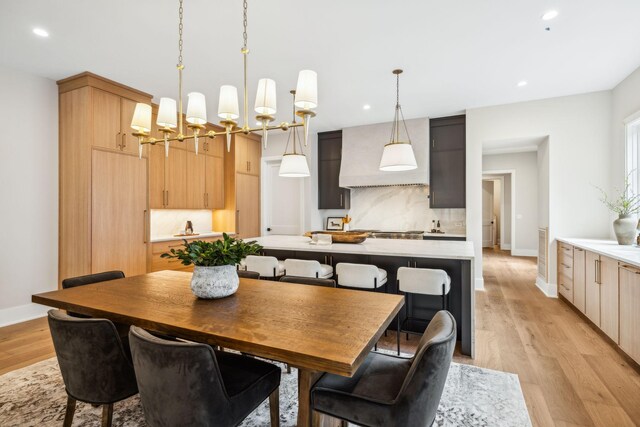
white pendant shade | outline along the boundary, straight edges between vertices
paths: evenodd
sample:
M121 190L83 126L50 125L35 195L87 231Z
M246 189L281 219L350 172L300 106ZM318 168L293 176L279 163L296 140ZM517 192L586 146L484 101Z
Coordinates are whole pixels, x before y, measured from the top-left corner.
M385 145L379 168L382 171L403 171L415 169L417 168L417 164L411 144L407 143L392 143Z
M188 94L188 104L187 108L186 121L191 124L202 125L207 124L206 103L204 94L196 92L192 92Z
M157 123L159 127L173 128L177 127L177 109L176 102L173 98L168 98L162 97L160 101L159 109L157 119Z
M265 78L259 80L257 93L254 108L257 113L261 115L272 115L276 113L276 84L274 80Z
M151 105L142 103L137 103L134 112L131 124L131 128L139 132L145 133L149 133L151 129L152 111Z
M317 97L317 72L310 70L303 70L299 72L295 97L295 106L302 109L309 110L317 107L318 100Z
M292 153L290 154L284 154L282 160L279 172L279 176L284 177L306 177L310 176L309 168L307 162L306 156L302 154L296 154Z
M238 93L236 87L229 85L223 85L220 89L218 112L218 116L224 120L236 120L239 116Z

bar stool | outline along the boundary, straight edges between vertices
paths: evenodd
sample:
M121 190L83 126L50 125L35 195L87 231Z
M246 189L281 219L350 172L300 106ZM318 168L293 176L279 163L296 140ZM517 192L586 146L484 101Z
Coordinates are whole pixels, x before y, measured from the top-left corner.
M408 334L418 332L408 331L403 329L404 324L409 320L413 319L427 321L432 319L422 319L411 317L409 313L410 309L410 298L412 294L428 295L433 296L441 296L442 300L442 310L448 310L449 303L449 299L448 295L451 288L451 279L444 270L423 268L400 267L397 272L397 281L399 293L405 294L407 311L407 315L402 324L402 327L398 321L397 345L398 353L400 355L400 333L405 331L408 340Z
M261 278L269 278L276 279L283 275L285 270L283 262L272 256L266 256L248 255L244 261L244 270L258 272Z
M317 261L313 260L287 259L284 262L285 276L291 276L313 278L329 279L333 277L333 267L329 265L323 264Z
M366 290L378 291L379 288L384 288L387 282L387 272L383 269L381 269L374 265L366 264L342 263L336 264L336 281L338 287L342 287Z

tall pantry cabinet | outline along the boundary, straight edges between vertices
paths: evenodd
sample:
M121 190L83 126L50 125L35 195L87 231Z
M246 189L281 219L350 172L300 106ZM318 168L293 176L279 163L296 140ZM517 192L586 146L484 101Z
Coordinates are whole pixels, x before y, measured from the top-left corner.
M146 256L148 236L148 146L144 150L143 160L138 159L137 141L129 126L135 104L139 102L151 103L151 95L86 72L57 82L59 90L59 281L71 277L114 269L122 270L127 276L146 273Z

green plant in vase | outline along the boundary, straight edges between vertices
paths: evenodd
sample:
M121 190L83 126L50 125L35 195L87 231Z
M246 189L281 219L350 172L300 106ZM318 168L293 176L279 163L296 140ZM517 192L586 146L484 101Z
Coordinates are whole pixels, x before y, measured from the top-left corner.
M236 267L246 256L260 253L262 247L254 241L246 242L241 239L236 239L223 232L223 239L210 242L198 240L190 241L184 239L184 248L174 249L161 254L161 258L178 259L185 266L194 265L194 270L191 282L191 288L196 296L207 299L220 298L231 295L237 291L239 283Z
M619 245L631 245L635 242L636 238L638 222L637 219L637 214L640 210L640 195L634 193L631 189L630 177L633 172L625 178L624 188L621 190L615 190L614 198L610 198L605 191L598 187L598 189L601 193L601 200L609 210L617 214L618 218L613 223L614 232Z

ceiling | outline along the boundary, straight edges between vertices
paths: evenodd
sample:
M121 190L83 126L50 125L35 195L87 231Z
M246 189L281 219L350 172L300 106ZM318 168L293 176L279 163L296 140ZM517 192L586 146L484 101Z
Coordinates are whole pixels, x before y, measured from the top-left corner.
M396 84L390 70L401 66L405 71L401 78L401 101L406 118L449 115L468 108L610 89L640 65L640 24L640 2L636 0L459 0L455 1L417 0L404 1L370 0L337 1L249 0L249 75L251 107L259 77L271 77L278 83L278 121L290 120L289 90L295 86L298 70L308 68L319 72L319 104L314 130L327 130L392 120ZM156 95L177 97L177 0L20 0L0 3L0 64L57 80L87 70ZM184 58L185 64L185 93L198 90L207 96L210 122L215 116L220 84L242 85L241 28L242 1L185 0ZM541 15L552 8L560 13L553 21L541 21ZM46 28L51 37L42 39L31 32L34 27ZM516 84L523 79L529 83L522 88Z

